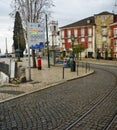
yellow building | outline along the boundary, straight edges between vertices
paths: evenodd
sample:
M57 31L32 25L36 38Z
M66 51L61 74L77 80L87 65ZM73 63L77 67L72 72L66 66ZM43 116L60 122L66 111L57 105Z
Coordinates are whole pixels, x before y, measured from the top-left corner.
M102 12L102 13L95 15L94 14L95 24L95 38L96 42L94 43L96 43L96 47L95 48L99 50L101 54L102 57L105 57L105 53L106 51L109 52L111 48L110 43L111 43L110 40L110 24L113 23L114 16L113 13L106 12Z

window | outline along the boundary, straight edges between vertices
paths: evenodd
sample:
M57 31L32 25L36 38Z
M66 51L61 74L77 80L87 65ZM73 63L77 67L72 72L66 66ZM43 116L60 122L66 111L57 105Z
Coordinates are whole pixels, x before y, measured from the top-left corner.
M88 28L88 36L92 36L92 28Z
M74 31L74 36L77 37L78 37L78 32L76 28Z
M102 36L107 36L107 28L106 27L102 27Z
M57 30L56 26L50 26L50 31L52 32Z
M108 16L102 15L101 18L103 22L105 22L107 17Z
M54 31L56 31L56 26L54 26Z
M114 50L116 53L117 49L117 40L114 40Z
M68 39L69 44L71 41L71 39Z
M88 25L90 23L90 19L88 19L87 22Z
M81 30L81 37L84 37L85 33L85 31L83 27Z
M88 37L88 42L92 42L92 37Z
M117 28L114 28L114 37L117 37Z
M71 38L71 30L68 30L68 38Z
M64 31L62 31L61 34L61 38L64 38Z
M116 45L114 51L116 52L117 51L117 47Z
M62 41L63 45L65 42L65 40L63 38Z
M85 38L81 38L81 42L85 42Z
M114 40L114 51L117 51L117 40Z
M91 48L92 48L92 44L90 43L88 43L88 47Z
M50 26L50 30L52 33L52 26Z
M107 38L106 37L102 37L102 41L105 42L106 42Z
M114 40L114 45L117 46L117 40Z

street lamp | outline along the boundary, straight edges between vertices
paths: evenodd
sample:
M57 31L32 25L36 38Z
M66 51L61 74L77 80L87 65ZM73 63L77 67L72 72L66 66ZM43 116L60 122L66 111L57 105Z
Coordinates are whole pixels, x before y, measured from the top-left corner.
M111 47L111 60L113 60L113 47Z
M74 58L74 44L75 38L73 34L71 35L72 47L72 58L73 58L71 62L71 71L74 72L75 72L76 68L76 66Z
M108 46L106 46L105 49L105 58L107 61L108 57Z
M71 36L72 45L72 49L73 53L72 52L73 56L73 61L74 59L74 44L75 38L73 34Z
M47 14L45 15L46 17L46 34L47 44L47 48L48 60L48 68L50 68L50 64L49 51L49 46L48 35L48 31L47 18Z

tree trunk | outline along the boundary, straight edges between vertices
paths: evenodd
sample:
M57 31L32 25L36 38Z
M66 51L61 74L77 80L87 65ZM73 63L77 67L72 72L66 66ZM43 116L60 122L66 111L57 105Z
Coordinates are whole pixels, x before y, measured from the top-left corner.
M32 58L33 64L33 68L36 68L36 62L35 55L35 51L36 50L32 49Z
M80 53L80 61L81 59L81 51Z

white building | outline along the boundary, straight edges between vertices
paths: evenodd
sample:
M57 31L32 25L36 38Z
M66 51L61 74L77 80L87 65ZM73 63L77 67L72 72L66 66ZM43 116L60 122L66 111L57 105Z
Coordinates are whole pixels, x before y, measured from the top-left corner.
M48 28L49 34L49 45L53 47L51 48L55 48L59 46L60 48L60 40L59 35L58 22L56 21L51 21L49 24L49 30Z

